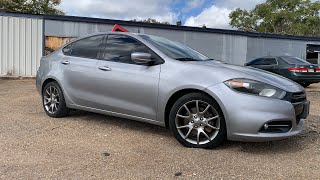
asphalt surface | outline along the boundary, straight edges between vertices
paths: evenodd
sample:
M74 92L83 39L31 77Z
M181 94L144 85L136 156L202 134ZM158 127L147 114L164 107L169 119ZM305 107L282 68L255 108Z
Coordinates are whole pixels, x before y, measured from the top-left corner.
M49 118L42 109L40 97L36 91L34 80L0 80L0 179L320 179L320 85L313 85L307 89L311 106L311 114L307 120L304 132L298 136L281 141L258 143L226 142L223 146L211 150L186 148L179 144L167 129L139 122L79 111L73 112L69 117L58 119Z

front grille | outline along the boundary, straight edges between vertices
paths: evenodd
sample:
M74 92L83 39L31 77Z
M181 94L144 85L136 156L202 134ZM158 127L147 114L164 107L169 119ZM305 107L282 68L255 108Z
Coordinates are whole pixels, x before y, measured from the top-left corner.
M301 92L289 93L289 91L283 99L292 103L295 109L296 120L296 124L299 124L301 119L300 116L303 112L304 105L303 104L307 99L306 93L303 91Z
M303 102L306 100L307 100L306 97L306 93L304 92L299 92L295 93L292 93L291 100L292 103Z

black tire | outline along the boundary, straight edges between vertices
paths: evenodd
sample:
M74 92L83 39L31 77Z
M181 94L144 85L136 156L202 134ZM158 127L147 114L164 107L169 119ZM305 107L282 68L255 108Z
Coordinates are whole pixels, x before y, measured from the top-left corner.
M311 83L303 83L302 86L306 88L307 87L311 85Z
M42 96L42 100L43 108L48 116L55 118L59 118L64 117L68 115L70 110L66 105L63 93L58 83L54 82L49 82L43 89ZM48 88L56 89L56 92L54 93L58 93L57 100L58 98L59 104L57 103L56 102L57 106L57 110L55 111L52 110L51 114L48 109L46 107L45 96L46 96L50 95L46 92L50 89Z
M169 119L169 126L175 138L183 145L187 147L194 148L211 148L216 147L222 144L226 139L227 133L225 121L222 111L220 107L217 102L213 100L210 96L200 93L191 93L186 95L185 95L178 99L174 104L170 112ZM192 129L190 134L186 133L185 137L181 137L182 129L178 130L178 126L176 122L181 121L177 115L178 111L180 113L185 104L192 103L197 101L211 106L215 110L214 112L218 114L219 118L219 125L220 127L217 134L213 135L211 141L207 140L208 142L204 142L201 145L198 141L194 142L190 142L193 138L184 138L191 135L195 133L199 134L199 130L193 129L194 127L203 128L202 130L209 128L204 125L200 124L200 126L194 126L196 120L192 121L190 119L186 119L182 118L182 120L187 122L190 121L188 125L193 122L193 128L189 128L184 131L188 131ZM202 138L208 138L204 133ZM198 109L202 108L198 104ZM194 109L191 111L193 115ZM199 123L199 119L198 118L197 123ZM213 128L211 131L214 132ZM189 105L190 106L193 104ZM196 117L192 115L194 117Z

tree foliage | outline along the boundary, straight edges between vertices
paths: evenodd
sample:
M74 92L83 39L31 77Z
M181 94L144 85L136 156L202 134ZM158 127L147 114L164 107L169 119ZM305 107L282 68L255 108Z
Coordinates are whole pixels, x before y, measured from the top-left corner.
M61 0L0 0L0 9L1 11L10 12L17 12L35 14L65 14L60 10L56 8L61 2Z
M132 21L137 22L144 22L148 23L163 24L171 24L168 22L161 22L155 19L149 18L148 19L142 20L133 19Z
M243 10L239 8L232 12L229 16L231 20L230 25L244 31L253 31L270 33L287 34L291 35L314 36L320 36L320 0L313 3L309 0L267 0L265 3L259 4L251 11Z

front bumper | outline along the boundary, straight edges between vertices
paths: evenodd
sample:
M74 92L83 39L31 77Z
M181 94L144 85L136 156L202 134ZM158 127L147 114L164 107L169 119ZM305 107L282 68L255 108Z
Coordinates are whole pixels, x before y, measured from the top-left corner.
M217 100L224 114L227 128L227 135L229 140L258 142L261 141L267 141L284 139L299 134L304 128L304 121L309 113L309 101L303 102L303 109L299 116L295 113L297 111L292 103L288 101L252 95L235 92L222 83L208 88L205 91ZM278 124L285 121L291 125L288 131L282 132L277 131L271 132L262 131L266 123L273 123ZM300 104L298 108L302 108Z

